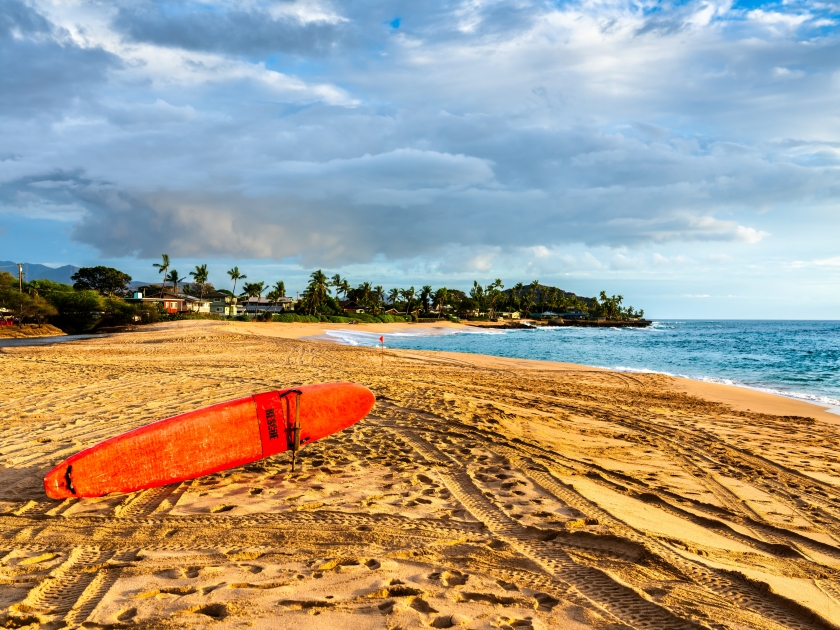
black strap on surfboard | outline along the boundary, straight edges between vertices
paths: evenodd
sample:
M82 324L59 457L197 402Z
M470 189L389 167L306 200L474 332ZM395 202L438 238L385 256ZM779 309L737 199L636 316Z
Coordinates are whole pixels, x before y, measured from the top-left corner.
M296 389L289 389L280 394L279 399L286 399L286 415L287 437L287 446L292 452L292 464L291 471L295 472L296 454L300 447L300 435L301 431L300 418L300 403L302 392ZM290 436L288 426L290 418L290 404L288 396L291 394L296 394L295 405L295 419L294 424L291 430L292 435Z

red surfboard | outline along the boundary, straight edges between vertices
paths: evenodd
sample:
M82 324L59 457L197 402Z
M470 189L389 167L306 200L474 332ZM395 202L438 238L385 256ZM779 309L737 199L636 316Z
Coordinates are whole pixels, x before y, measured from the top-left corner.
M72 456L49 472L44 479L45 491L50 498L95 497L115 492L126 493L183 481L242 465L285 451L293 450L293 456L300 447L353 425L369 413L376 401L372 392L363 386L351 383L326 383L263 393L214 405L155 422L104 441Z

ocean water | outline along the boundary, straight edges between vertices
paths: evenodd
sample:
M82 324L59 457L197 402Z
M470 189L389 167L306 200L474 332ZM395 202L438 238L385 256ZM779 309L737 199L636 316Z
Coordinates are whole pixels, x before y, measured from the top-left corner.
M417 327L407 327L404 332L385 335L385 347L475 353L507 357L566 362L625 371L654 372L701 380L742 386L822 404L840 411L840 321L661 320L644 329L538 328L534 330L507 330L493 331L476 329L460 332L448 330L443 333ZM354 345L377 346L379 335L352 330L328 331L327 337L334 341Z

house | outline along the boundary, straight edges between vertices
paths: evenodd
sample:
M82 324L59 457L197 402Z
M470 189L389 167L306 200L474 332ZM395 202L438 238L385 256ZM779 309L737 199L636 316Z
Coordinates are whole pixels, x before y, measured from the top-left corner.
M365 313L365 308L360 305L354 301L350 300L343 300L338 302L345 313Z
M573 311L564 312L559 315L562 319L583 319L587 317L587 314L576 310L571 310Z
M384 314L391 315L391 316L396 315L401 315L402 313L396 309L395 308L391 308L384 311Z
M196 297L183 294L164 291L160 295L145 297L139 292L134 292L132 297L124 299L127 303L140 304L145 303L160 304L163 311L170 314L185 313L210 313L210 301Z
M505 319L520 319L521 316L519 311L512 312L501 312L497 313L497 317Z
M244 307L244 311L249 314L269 312L281 312L293 310L295 301L291 298L286 297L280 298L276 301L263 297L248 297L240 300L239 304Z
M210 313L225 316L235 316L244 312L244 307L238 304L238 300L235 296L231 296L226 293L215 291L205 295L204 298L210 301Z

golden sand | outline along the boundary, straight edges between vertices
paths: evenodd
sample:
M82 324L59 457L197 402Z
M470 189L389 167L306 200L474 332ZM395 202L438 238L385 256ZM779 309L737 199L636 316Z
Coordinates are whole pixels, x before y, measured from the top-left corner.
M618 373L578 366L444 353L387 350L383 367L379 351L285 338L316 335L323 326L181 322L105 338L0 350L0 626L64 627L437 628L636 628L836 628L840 622L840 467L836 418L811 405L735 388L688 382L659 375ZM379 399L372 415L350 429L303 449L299 471L291 475L286 455L166 488L98 499L50 501L42 494L42 477L51 466L80 449L134 427L193 408L270 389L329 380L352 380L370 387Z

